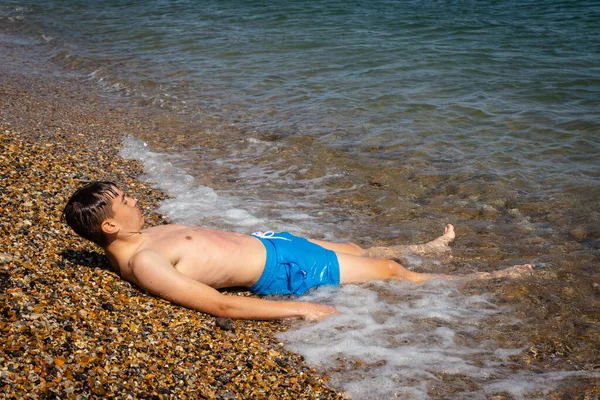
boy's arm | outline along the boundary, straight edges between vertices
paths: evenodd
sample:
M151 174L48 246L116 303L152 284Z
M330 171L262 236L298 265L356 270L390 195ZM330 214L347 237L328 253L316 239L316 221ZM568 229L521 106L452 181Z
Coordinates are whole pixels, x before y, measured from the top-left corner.
M220 317L267 320L294 317L301 317L311 320L320 320L337 312L335 307L305 302L276 301L240 296L226 296L209 286L190 278L176 270L171 264L155 251L149 250L143 250L135 255L131 262L134 282L146 291L179 305Z

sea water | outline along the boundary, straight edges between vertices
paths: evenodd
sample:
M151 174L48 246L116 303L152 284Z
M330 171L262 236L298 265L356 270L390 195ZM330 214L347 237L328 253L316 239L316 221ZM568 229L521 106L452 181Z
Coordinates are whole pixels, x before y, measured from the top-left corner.
M368 1L276 2L244 1L48 1L4 0L0 5L0 40L8 45L33 47L49 61L84 77L106 94L107 101L115 99L164 118L163 128L136 138L123 131L123 155L143 162L146 178L173 196L158 210L174 221L250 233L256 230L286 230L314 238L339 241L354 240L362 245L423 242L440 234L445 223L455 223L458 235L451 259L408 259L407 267L421 271L465 273L529 262L559 275L570 264L569 274L584 276L597 270L600 215L600 4L595 1ZM411 397L483 397L506 391L516 398L537 393L540 397L572 372L533 374L510 363L521 347L503 347L493 332L521 325L516 311L495 301L491 285L474 292L453 285L431 284L419 288L397 282L314 290L307 299L336 305L343 313L319 324L296 324L279 339L329 376L331 383L358 398ZM596 304L588 289L582 288L578 303ZM20 68L17 62L2 68Z

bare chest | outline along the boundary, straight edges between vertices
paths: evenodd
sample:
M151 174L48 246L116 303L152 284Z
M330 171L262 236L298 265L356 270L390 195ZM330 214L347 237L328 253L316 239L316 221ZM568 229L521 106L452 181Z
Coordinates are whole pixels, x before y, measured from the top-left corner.
M145 245L160 253L173 267L183 274L216 288L235 286L245 286L253 284L261 276L266 258L264 247L257 239L249 236L211 230L203 228L181 228L150 237Z

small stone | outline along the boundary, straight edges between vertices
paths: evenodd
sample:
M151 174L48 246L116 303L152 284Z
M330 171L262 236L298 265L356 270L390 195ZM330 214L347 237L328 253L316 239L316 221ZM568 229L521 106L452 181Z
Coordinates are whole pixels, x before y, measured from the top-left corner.
M40 378L38 374L34 372L31 372L28 376L28 380L33 383L38 383L40 380Z
M93 394L97 396L105 396L107 393L105 389L102 385L98 384L97 384L93 387L92 392Z
M220 329L227 331L233 331L236 329L232 320L228 318L216 318L215 323Z

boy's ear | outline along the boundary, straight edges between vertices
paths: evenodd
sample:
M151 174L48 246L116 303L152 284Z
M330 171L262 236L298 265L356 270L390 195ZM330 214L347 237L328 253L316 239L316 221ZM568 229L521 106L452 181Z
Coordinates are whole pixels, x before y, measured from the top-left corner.
M107 219L102 222L101 227L102 231L106 234L109 235L117 233L119 229L115 224L113 220L111 219Z

